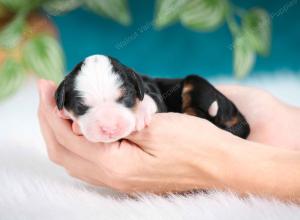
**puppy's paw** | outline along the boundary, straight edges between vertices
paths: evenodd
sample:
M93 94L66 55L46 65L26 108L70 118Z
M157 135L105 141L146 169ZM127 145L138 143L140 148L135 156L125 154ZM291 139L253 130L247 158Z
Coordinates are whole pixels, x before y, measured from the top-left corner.
M157 107L156 104L150 96L146 95L145 94L144 100L139 103L138 104L136 110L136 128L135 126L136 131L140 131L141 130L150 124L153 114L157 111Z
M136 118L136 128L134 128L138 131L142 130L144 128L150 124L153 113L149 111L145 110L144 110L137 113Z

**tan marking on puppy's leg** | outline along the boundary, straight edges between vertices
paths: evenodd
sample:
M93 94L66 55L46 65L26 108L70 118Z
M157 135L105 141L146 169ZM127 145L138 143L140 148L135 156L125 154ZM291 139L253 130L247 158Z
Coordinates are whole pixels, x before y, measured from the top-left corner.
M190 107L191 99L190 95L186 93L182 94L182 111L187 108Z
M239 122L238 117L234 116L236 117L234 117L230 120L229 120L224 123L226 127L233 127L234 126Z
M185 83L184 83L181 96L182 96L182 111L190 106L191 100L190 93L193 89L193 85Z
M182 89L182 94L188 93L193 90L193 85L192 84L184 83L183 90Z
M194 108L191 107L191 98L190 93L193 89L193 86L194 85L185 83L183 87L182 94L182 113L184 113L190 115L197 116L197 115Z
M193 108L189 107L190 108L186 108L183 113L186 114L194 116L197 116L197 114Z

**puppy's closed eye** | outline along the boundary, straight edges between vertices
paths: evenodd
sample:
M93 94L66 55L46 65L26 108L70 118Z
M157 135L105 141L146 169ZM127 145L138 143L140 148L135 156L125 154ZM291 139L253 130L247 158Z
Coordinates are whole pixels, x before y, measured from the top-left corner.
M89 108L88 106L83 104L80 102L75 102L74 107L72 109L75 115L79 116L83 115L87 112Z
M129 94L125 95L121 97L117 100L118 102L125 105L126 107L131 108L135 105L136 102L132 96L133 95L127 95Z

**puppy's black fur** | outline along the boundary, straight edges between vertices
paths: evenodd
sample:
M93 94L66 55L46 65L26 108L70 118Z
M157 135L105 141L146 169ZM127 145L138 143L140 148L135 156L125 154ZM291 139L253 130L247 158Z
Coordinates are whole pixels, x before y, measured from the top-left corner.
M233 134L243 138L247 138L250 132L250 128L249 125L244 117L233 103L221 93L206 80L198 75L190 75L182 79L153 79L160 90L164 100L168 112L179 112L203 118L208 120L220 128L230 132ZM210 116L208 112L209 106L215 101L217 101L219 108L216 116L214 117Z
M157 105L159 112L165 112L167 109L161 95L160 89L157 86L155 82L151 78L141 75L137 73L132 69L122 64L116 59L110 56L109 58L113 67L113 71L121 77L123 81L123 86L122 84L123 91L125 91L119 100L123 103L128 107L132 107L136 104L135 100L136 97L142 101L144 97L144 94L147 94L153 98Z
M60 84L56 91L55 96L56 103L59 110L61 110L64 108L72 112L75 116L79 116L83 115L88 111L89 107L83 104L82 96L80 95L79 91L75 91L75 79L77 75L78 75L82 65L83 65L83 62L79 62L81 63L77 64L70 74L68 74L65 78Z
M221 93L211 85L208 81L197 75L190 75L184 78L178 79L152 78L138 74L130 68L124 65L114 58L109 57L114 73L119 75L123 83L122 88L123 92L121 97L117 101L129 108L134 108L137 99L143 100L145 94L149 95L155 102L159 112L173 112L184 113L209 120L218 127L245 139L250 134L250 128L246 120L234 104ZM76 117L82 115L90 108L83 104L79 91L76 91L74 87L74 81L81 68L85 64L81 61L59 86L56 92L55 96L58 109L65 107L68 111L72 111ZM215 117L209 116L208 109L215 100L218 104L218 111Z

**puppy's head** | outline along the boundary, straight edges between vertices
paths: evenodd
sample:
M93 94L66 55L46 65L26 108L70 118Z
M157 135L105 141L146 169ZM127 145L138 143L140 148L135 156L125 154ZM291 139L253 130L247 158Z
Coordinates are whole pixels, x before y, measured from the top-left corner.
M101 55L94 55L87 58L76 66L70 74L62 81L57 90L55 96L57 107L65 115L78 123L82 133L90 142L112 142L127 136L135 129L135 121L134 108L138 102L144 99L144 89L142 79L131 69L122 64L113 58Z

